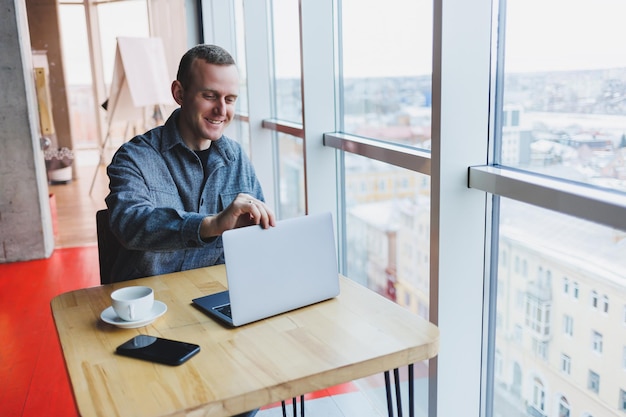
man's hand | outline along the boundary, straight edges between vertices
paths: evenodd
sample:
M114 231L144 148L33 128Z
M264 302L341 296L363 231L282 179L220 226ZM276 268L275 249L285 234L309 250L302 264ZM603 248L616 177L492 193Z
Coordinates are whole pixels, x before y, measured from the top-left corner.
M268 228L275 225L275 218L273 213L265 203L247 194L239 193L235 199L226 209L215 216L205 218L202 223L200 231L200 235L204 239L214 236L219 236L226 230L253 225L260 225L264 228Z

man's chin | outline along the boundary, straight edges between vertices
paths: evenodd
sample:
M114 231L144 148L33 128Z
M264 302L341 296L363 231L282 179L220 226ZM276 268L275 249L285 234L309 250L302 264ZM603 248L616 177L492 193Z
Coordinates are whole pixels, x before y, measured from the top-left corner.
M225 130L228 125L226 124L220 124L222 125L212 126L207 129L205 128L203 133L204 133L203 137L209 140L214 141L219 140L223 135Z
M223 135L223 130L218 131L220 132L212 132L208 133L208 131L204 136L205 139L211 141L216 141L220 139Z

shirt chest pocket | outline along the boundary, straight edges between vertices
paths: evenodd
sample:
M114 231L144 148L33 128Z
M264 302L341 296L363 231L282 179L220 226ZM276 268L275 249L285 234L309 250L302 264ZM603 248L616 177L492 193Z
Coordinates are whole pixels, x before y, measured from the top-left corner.
M178 210L184 210L184 205L179 194L174 190L169 190L161 188L151 188L150 193L155 206L158 207L165 207L172 208Z

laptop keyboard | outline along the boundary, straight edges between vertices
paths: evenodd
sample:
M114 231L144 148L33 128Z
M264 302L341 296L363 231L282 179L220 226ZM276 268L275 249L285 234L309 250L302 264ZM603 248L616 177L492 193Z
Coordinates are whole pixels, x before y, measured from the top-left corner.
M214 310L215 310L232 319L231 310L231 306L230 304L226 304L224 305L215 307Z

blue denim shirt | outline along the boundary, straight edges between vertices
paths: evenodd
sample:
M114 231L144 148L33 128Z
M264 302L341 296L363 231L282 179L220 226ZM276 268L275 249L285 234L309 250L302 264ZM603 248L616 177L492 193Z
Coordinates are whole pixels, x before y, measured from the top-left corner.
M203 218L221 212L234 200L238 193L247 193L264 202L262 190L252 165L239 144L225 136L211 143L208 162L208 175L205 184L203 167L199 158L182 140L176 124L179 110L175 110L163 126L158 127L134 138L120 147L107 168L110 184L110 192L105 200L109 211L112 230L124 247L113 266L113 281L120 281L224 263L222 240L219 236L206 241L200 238L200 226Z

